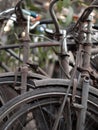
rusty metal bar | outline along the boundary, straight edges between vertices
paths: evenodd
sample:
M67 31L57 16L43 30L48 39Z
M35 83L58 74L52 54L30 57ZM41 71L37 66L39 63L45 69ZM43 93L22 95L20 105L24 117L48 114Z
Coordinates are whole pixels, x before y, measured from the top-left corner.
M30 48L43 47L49 47L56 46L60 46L60 43L55 41L56 42L52 41L54 42L45 41L47 42L43 42L31 43L29 41L29 44ZM7 49L12 49L19 48L23 48L23 43L19 43L21 44L10 45L0 46L0 50ZM70 44L71 44L71 43L70 42Z
M76 56L76 64L74 68L73 73L70 80L66 93L64 96L63 102L62 103L58 111L57 117L54 123L52 130L57 130L57 129L61 115L64 109L66 102L67 101L70 90L70 89L73 84L73 80L74 80L77 68L77 66L80 56L79 58L80 52L80 50L79 50Z
M87 20L88 24L87 29L88 32L87 33L86 41L83 45L84 52L83 59L83 65L82 65L85 70L88 70L90 66L90 62L91 50L92 46L91 37L92 23L92 16L89 16L89 19ZM85 72L84 70L83 74L85 75L89 72ZM89 75L89 74L88 73L88 75Z
M55 32L58 34L60 34L60 31L58 21L53 9L55 3L59 1L60 0L51 0L49 8L49 11L55 26Z
M80 110L77 123L77 130L84 130L85 126L86 113L87 109L87 105L89 90L89 78L90 76L88 70L90 66L90 62L91 50L92 43L91 42L91 36L92 22L92 18L90 15L89 18L87 20L87 25L88 23L87 28L87 34L86 41L87 42L83 43L84 54L83 59L83 63L82 68L83 66L84 70L81 75L81 83L82 91L81 104L83 107L83 109L80 109Z
M83 81L82 92L82 98L81 105L83 106L82 110L81 108L78 114L77 128L77 130L84 130L85 128L85 121L86 117L87 105L88 98L89 90L89 78L87 77L85 77Z
M93 1L89 7L85 9L81 16L78 20L73 29L74 30L78 28L79 28L79 27L81 23L82 22L83 22L88 19L88 18L90 14L93 10L95 8L97 8L98 10L98 2L96 1L97 0Z
M67 106L67 128L68 130L72 130L72 125L71 112L71 108L70 99L68 99L66 106L67 104L66 108Z
M9 67L4 63L0 62L0 66L7 72L10 72L11 71Z
M22 62L24 61L14 52L14 51L10 49L6 49L7 52L12 56L18 60Z
M21 93L25 93L27 90L27 79L28 73L28 69L27 65L26 65L22 67L21 72Z
M66 36L66 31L63 31L63 41L61 43L61 48L60 52L61 56L60 55L61 66L63 69L61 71L61 77L64 78L70 78L69 73L69 56L67 51L68 51L67 47L68 49L67 45Z
M30 49L29 45L30 39L29 35L27 31L27 27L25 27L25 36L23 38L23 65L21 69L21 77L22 75L21 84L21 93L25 93L27 90L27 81L28 69L28 65L27 64L29 56L29 49Z

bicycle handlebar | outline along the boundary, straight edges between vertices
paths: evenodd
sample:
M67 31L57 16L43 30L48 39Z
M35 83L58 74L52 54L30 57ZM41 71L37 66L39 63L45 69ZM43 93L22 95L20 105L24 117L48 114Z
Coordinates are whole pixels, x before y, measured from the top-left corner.
M50 2L49 11L51 16L54 24L55 25L56 33L59 34L60 34L60 31L58 21L53 9L54 5L57 1L60 1L58 0L53 0Z
M90 15L94 8L98 8L98 0L94 0L89 7L86 8L79 19L78 20L73 29L74 31L75 29L80 27L80 23L82 22L86 22L84 21L87 20L88 16Z
M20 0L17 4L15 8L12 8L4 11L0 13L0 16L7 15L5 14L10 14L10 12L16 13L16 17L18 17L24 20L24 18L23 14L25 14L35 18L37 18L38 14L32 11L27 10L23 9L21 9L20 5L21 7L21 2L24 0ZM54 22L56 32L54 33L60 34L60 31L58 22L53 9L54 4L58 1L60 0L52 0L49 7L50 14L52 18L52 20L48 20L40 21L39 25L40 24L53 24ZM6 18L5 16L4 18Z
M23 9L22 8L22 13L30 16L34 18L37 18L38 16L38 14L36 12ZM15 8L11 8L1 12L0 13L0 17L1 17L5 15L7 16L9 14L10 15L14 13L15 13ZM8 18L9 17L7 17L7 18Z
M91 4L92 5L98 5L98 0L94 0Z

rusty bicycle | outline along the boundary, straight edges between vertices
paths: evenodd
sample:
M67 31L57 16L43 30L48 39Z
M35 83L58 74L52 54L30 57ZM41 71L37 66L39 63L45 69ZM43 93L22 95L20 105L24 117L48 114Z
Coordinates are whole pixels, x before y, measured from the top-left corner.
M95 84L95 80L97 82L98 78L97 71L94 71L94 67L91 63L92 44L92 16L90 15L94 8L98 9L98 1L91 2L91 5L86 8L78 20L70 30L70 38L65 35L63 31L60 31L58 22L54 12L53 8L55 4L59 0L52 0L49 7L50 13L52 17L53 22L55 26L55 31L50 32L46 30L46 34L54 40L56 40L60 43L60 53L57 53L61 61L62 77L57 79L55 78L50 78L46 77L39 80L36 77L34 81L30 80L32 82L32 86L29 86L30 89L27 92L28 86L27 88L26 84L29 80L24 80L24 78L27 79L27 75L23 74L27 71L22 71L23 73L22 77L24 82L21 86L21 94L15 97L3 105L0 109L0 126L1 130L32 130L36 129L41 130L59 130L63 129L68 130L98 130L98 89ZM68 45L65 43L69 42L66 40L70 40L75 49L72 54L75 54L75 63L71 63L69 60L68 50L66 49ZM69 70L69 66L70 64L73 68L71 72ZM26 65L27 59L25 59L24 66ZM28 41L26 38L26 47ZM74 39L74 44L72 43ZM27 54L26 52L25 56L25 58ZM17 85L16 88L17 90Z

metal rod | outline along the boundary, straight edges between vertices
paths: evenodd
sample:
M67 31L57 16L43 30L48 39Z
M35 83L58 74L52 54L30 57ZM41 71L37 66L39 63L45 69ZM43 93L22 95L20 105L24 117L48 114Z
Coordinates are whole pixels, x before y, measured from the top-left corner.
M60 59L63 70L61 70L61 74L62 78L70 78L69 73L69 58L67 45L66 36L66 31L63 31L63 41L62 39L60 54L61 52L61 58ZM65 76L65 74L66 74L66 75Z
M91 40L92 42L91 37L92 23L92 16L89 16L88 21L87 19L88 24L87 29L88 30L87 34L86 41L83 45L84 52L83 59L83 68L86 70L88 70L90 66L90 60L91 52L92 44ZM89 76L88 72L84 71L83 74L88 74Z
M25 36L23 38L23 65L21 69L21 78L22 76L21 83L21 93L25 93L27 90L27 79L28 71L28 67L27 63L29 56L29 49L30 49L29 45L30 39L29 35L27 31L27 26L25 26Z
M22 62L24 61L20 58L19 57L14 51L10 49L6 49L7 52L12 56L18 60Z
M7 72L10 72L11 71L8 66L4 63L0 62L0 66Z
M36 43L29 43L30 47L31 48L42 47L46 47L59 46L61 44L58 42L38 42ZM23 48L23 43L20 44L12 45L10 45L0 46L0 50L7 49L11 49L18 48L20 48L18 47Z
M88 100L89 88L89 78L87 77L85 77L83 81L82 92L82 99L81 104L83 107L79 112L77 124L77 130L84 130L85 128L85 121L86 117L87 105Z
M86 117L87 105L89 90L89 76L90 78L88 70L90 66L90 62L91 50L92 43L91 42L91 36L92 18L90 15L89 18L87 20L87 25L88 23L87 27L87 31L88 31L86 35L87 35L86 40L87 41L83 44L84 54L83 59L83 63L82 68L83 66L84 70L81 75L81 79L82 95L81 104L83 107L84 108L80 110L77 123L77 130L84 130L85 128L85 121Z
M66 108L67 106L67 128L68 130L72 130L72 126L71 113L71 109L70 105L71 107L70 100L71 99L68 99L67 104Z
M93 10L95 8L97 8L98 9L98 2L92 2L90 6L86 8L78 20L73 29L74 30L78 28L79 28L79 27L81 23L82 22L86 21ZM96 3L97 5L95 5Z
M58 111L57 117L54 123L52 130L57 130L60 118L64 109L66 103L70 90L71 87L73 83L73 79L74 80L77 68L77 64L79 60L80 56L79 58L80 52L80 50L79 50L76 56L76 64L74 68L72 76L69 83L67 91L65 95L62 103Z
M54 4L60 0L52 0L49 7L49 11L55 26L56 33L60 34L60 31L58 21L56 16L55 15L53 8Z

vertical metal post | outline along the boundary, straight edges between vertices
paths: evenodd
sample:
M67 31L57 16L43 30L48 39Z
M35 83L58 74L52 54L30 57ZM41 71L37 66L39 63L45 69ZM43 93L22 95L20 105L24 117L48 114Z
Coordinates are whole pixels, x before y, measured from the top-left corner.
M86 41L83 45L84 50L83 63L83 68L86 70L88 70L90 66L90 62L91 50L92 43L91 40L92 42L91 38L92 24L92 16L90 15L87 21L88 24L87 29L87 35L86 33L87 37L86 35ZM84 73L86 73L85 70ZM87 71L87 73L88 73L88 72Z
M85 121L86 117L87 105L88 98L89 88L89 78L87 77L83 80L82 93L82 99L81 104L83 107L79 112L79 116L78 114L79 118L78 116L77 126L77 130L84 130L85 128Z
M87 21L88 26L87 27L87 34L86 41L83 45L84 53L83 59L83 63L82 67L84 70L81 75L81 82L82 92L81 105L84 107L79 111L78 115L77 124L77 130L84 130L85 128L86 113L87 109L87 105L89 90L89 70L88 70L90 66L90 62L91 48L91 30L92 24L91 22L92 18L90 15Z
M61 65L63 70L62 71L62 76L61 74L62 78L69 78L69 55L67 53L67 49L68 51L67 47L66 36L66 30L63 30L63 40L61 44Z
M67 116L66 119L67 117L67 130L72 130L72 125L71 114L71 110L70 105L71 107L70 100L69 98L67 101L67 106L66 104L67 110L67 114L66 112Z
M24 31L25 35L23 39L23 64L25 65L27 63L29 56L29 47L30 49L29 45L30 39L27 29L27 27L25 27L25 33Z
M25 27L25 35L23 41L23 65L21 69L21 93L25 93L27 89L27 80L28 68L27 63L29 56L29 42L30 40L29 35L27 29L27 27Z

